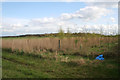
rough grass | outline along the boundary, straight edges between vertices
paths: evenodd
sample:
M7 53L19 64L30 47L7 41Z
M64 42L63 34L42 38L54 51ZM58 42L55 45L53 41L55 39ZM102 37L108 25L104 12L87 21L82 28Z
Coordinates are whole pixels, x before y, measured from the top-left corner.
M118 70L118 65L119 65L116 58L112 59L110 58L103 60L105 61L94 60L96 59L91 59L84 57L80 57L76 56L72 57L62 55L58 55L58 56L62 56L64 58L69 57L69 59L66 63L66 61L62 61L58 59L57 61L54 59L48 57L48 58L34 56L34 55L23 54L21 55L16 52L13 53L12 51L8 50L3 50L2 67L3 68L2 71L3 74L2 75L3 78L117 78L119 77ZM48 53L50 56L49 52L47 53L43 53L45 57L46 56L47 57Z
M61 39L60 50L58 46L59 46L58 42L59 38L55 37L55 38L44 37L46 38L10 38L5 39L5 37L2 41L2 45L3 51L2 57L3 65L2 63L3 73L3 78L117 78L119 77L118 70L119 70L118 67L119 63L118 62L118 49L117 51L118 46L117 37L74 37L66 38ZM102 61L96 60L95 59L99 54L103 54L105 60Z

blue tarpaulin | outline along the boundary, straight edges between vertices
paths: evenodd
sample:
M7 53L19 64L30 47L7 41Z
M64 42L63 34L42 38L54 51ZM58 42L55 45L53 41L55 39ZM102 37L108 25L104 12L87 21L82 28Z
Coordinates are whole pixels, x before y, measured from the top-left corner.
M103 55L100 55L95 58L99 60L104 60Z

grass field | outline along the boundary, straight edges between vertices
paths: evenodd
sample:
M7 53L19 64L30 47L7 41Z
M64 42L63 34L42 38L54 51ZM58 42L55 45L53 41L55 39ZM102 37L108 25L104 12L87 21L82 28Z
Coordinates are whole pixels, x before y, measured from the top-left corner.
M120 65L119 63L118 52L117 47L118 49L117 37L112 37L106 38L108 37L96 38L87 38L87 42L85 38L81 38L75 37L70 39L65 38L61 40L61 50L58 50L58 43L57 41L56 43L57 38L12 38L3 38L2 45L3 45L2 50L2 77L5 78L118 78L119 76L119 74L118 70L119 70L118 66ZM101 54L103 54L105 60L95 60L95 56L96 57ZM55 47L57 46L54 50L53 46ZM28 51L31 49L32 49L32 51ZM71 43L72 45L69 44ZM80 45L83 44L82 46Z
M119 77L118 72L118 66L117 59L115 58L109 59L109 58L102 61L91 59L83 57L82 58L84 61L83 63L73 62L75 61L65 62L56 61L53 59L37 57L28 55L20 55L16 53L13 53L6 51L3 50L3 57L2 61L3 65L3 75L2 73L3 78L103 78L107 77L110 78ZM74 58L78 58L77 56L74 56ZM82 57L78 57L80 58Z

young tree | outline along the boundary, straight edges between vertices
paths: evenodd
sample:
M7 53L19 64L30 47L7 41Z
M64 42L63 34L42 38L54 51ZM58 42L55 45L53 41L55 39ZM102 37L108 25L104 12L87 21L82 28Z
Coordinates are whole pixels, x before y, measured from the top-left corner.
M64 37L64 30L60 27L59 31L58 32L58 37L61 39L65 38Z
M58 37L61 39L65 38L64 37L64 30L60 27L59 31L58 32ZM59 51L60 49L60 48L61 44L60 46L61 40L58 41L59 47Z

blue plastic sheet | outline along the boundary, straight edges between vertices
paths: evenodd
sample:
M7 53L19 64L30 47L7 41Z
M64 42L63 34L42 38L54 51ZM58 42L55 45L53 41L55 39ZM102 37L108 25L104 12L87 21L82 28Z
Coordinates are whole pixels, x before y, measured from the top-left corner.
M101 55L97 56L96 59L100 60L104 60L102 53Z

